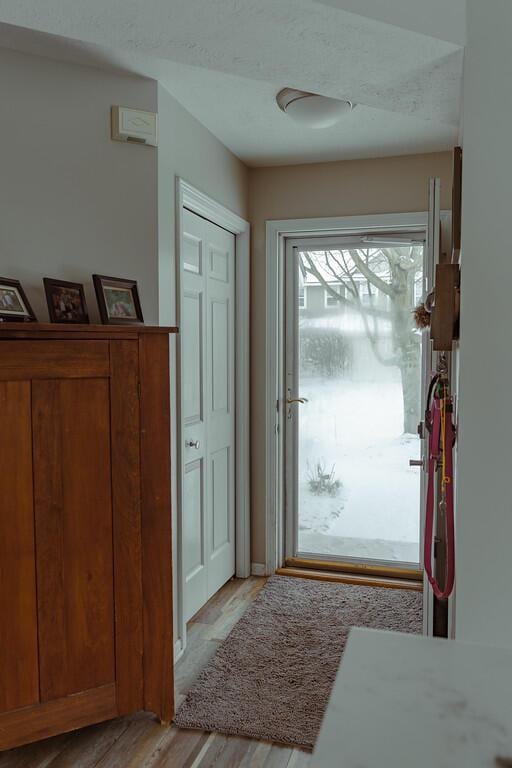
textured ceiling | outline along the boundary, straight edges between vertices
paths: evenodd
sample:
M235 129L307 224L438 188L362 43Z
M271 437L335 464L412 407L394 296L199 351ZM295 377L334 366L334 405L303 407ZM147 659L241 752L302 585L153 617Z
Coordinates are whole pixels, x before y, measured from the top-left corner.
M351 12L432 37L462 45L466 43L466 0L315 0L316 2L336 8Z
M457 130L453 125L435 121L429 121L394 111L387 111L360 104L339 123L329 129L315 130L294 123L276 107L275 96L282 84L255 81L184 65L173 64L161 78L179 101L240 157L250 165L264 165L324 161L428 152L451 149L456 142Z
M70 38L69 42L50 43L45 55L90 58L92 63L108 63L158 79L216 135L240 157L250 163L294 162L445 149L454 143L457 133L463 49L458 43L420 33L425 25L432 35L440 17L435 14L401 14L402 26L390 25L404 3L416 5L421 0L360 0L364 14L370 14L372 5L381 10L377 20L345 10L357 6L356 0L189 0L180 3L167 0L77 0L70 4L68 0L0 0L0 22ZM273 104L274 94L284 85L357 101L359 107L335 129L319 133L296 127ZM44 48L40 36L32 38ZM457 5L460 0L444 0Z

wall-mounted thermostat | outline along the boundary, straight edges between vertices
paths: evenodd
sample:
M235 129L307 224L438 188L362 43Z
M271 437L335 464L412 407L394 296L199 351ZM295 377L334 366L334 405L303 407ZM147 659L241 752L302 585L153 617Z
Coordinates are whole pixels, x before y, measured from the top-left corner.
M156 113L130 108L119 106L111 106L111 135L113 140L157 146L157 117Z

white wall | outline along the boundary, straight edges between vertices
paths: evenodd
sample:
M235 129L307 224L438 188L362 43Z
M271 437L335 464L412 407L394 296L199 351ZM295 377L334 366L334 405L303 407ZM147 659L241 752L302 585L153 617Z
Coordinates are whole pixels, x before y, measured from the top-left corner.
M157 87L155 81L116 74L0 49L0 276L21 279L39 320L48 319L42 279L46 276L84 282L91 319L98 320L98 313L91 278L93 272L136 279L139 283L143 311L147 323L158 320L157 251L157 150L110 141L110 105L121 103L155 111L157 107Z
M175 190L176 176L180 176L197 188L242 217L247 217L248 177L247 168L164 88L158 84L159 141L158 158L158 219L159 241L160 305L160 324L175 323L174 285L175 271Z
M84 283L91 321L99 320L91 277L93 272L137 279L146 323L174 324L176 320L175 283L175 176L179 175L243 217L247 216L248 172L244 165L155 81L0 48L0 276L20 279L40 321L48 318L42 280L45 275ZM110 136L110 107L115 103L159 112L159 149L111 141ZM176 443L176 430L172 429L174 565L177 561ZM171 385L175 389L175 336L171 345ZM176 424L176 402L172 400L172 424Z
M458 639L512 647L512 407L512 347L510 323L510 287L512 283L511 228L512 212L512 154L511 147L512 101L510 93L512 78L512 3L508 0L468 0L468 45L465 62L464 85L464 138L460 378L457 507L457 560L456 635Z
M158 157L158 223L159 257L158 267L159 281L159 321L161 325L177 323L175 292L176 216L176 176L181 177L200 190L243 217L247 217L248 173L246 167L230 152L200 123L187 112L162 86L158 85L159 140ZM178 520L176 459L177 454L176 429L172 428L172 436L173 545L174 585L174 632L176 642L180 641L180 629L177 622L179 557L177 548L179 531ZM171 421L174 426L177 422L177 382L175 378L171 380ZM171 372L176 371L176 346L179 339L173 337L171 344Z

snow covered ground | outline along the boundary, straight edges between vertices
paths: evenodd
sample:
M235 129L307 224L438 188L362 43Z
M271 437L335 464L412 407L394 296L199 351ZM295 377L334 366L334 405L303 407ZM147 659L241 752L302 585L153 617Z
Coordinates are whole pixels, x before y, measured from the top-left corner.
M377 365L363 376L355 374L334 378L306 375L301 376L299 393L309 401L300 408L299 439L299 551L418 563L419 554L420 470L408 466L409 458L419 458L420 442L416 435L403 434L403 412L401 382L398 369ZM334 466L334 477L342 484L335 496L311 493L310 482L317 463L323 464L327 473Z

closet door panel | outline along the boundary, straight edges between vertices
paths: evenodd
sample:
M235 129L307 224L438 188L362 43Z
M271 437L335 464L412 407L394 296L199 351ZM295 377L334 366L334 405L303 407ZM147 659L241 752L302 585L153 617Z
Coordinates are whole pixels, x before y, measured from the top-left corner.
M112 514L109 379L34 380L32 387L34 479L41 700L48 701L77 692L96 688L115 681Z
M32 466L31 387L29 381L0 382L0 412L1 416L0 445L0 614L0 669L2 673L2 683L0 687L0 713L37 703L39 698L35 563L34 546L34 524Z

